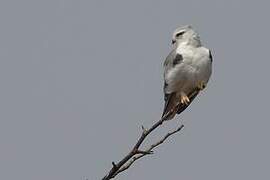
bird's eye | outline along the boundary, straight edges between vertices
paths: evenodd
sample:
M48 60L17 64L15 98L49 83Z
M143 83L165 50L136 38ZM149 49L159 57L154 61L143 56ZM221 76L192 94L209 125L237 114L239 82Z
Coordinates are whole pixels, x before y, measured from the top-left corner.
M178 37L184 34L186 32L184 31L178 33L177 32L176 37Z

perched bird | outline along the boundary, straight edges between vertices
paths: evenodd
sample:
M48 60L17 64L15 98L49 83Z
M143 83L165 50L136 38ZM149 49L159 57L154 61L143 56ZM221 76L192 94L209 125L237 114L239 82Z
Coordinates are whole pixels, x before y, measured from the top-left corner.
M164 98L165 102L164 109L162 116L163 119L168 120L172 119L177 114L179 114L184 111L198 94L202 90L206 87L212 72L212 56L210 50L202 46L199 35L196 33L190 25L178 28L174 31L172 39L172 50L167 57L164 63Z

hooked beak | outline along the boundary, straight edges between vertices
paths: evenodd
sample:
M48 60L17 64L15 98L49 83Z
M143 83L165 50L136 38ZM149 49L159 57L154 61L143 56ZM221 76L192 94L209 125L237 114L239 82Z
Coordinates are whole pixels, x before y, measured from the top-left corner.
M172 45L173 44L177 41L173 39L172 41Z

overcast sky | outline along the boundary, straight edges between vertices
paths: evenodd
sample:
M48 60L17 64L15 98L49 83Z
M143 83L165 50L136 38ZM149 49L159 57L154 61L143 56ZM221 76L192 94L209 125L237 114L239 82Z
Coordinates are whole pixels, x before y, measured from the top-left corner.
M71 180L100 179L111 167L111 162L120 160L132 146L141 133L140 125L148 127L160 117L163 107L163 93L162 64L170 49L171 35L174 29L183 25L190 24L199 32L203 44L212 50L213 58L213 74L206 90L202 92L186 111L151 136L152 140L162 137L167 131L183 123L185 128L157 149L154 154L139 161L129 170L118 176L117 180L160 179L169 179L192 180L200 179L217 180L240 179L249 180L270 178L269 108L270 74L269 44L270 36L269 9L270 3L266 1L222 0L187 1L173 0L162 1L94 0L28 0L21 1L0 0L0 169L0 180Z

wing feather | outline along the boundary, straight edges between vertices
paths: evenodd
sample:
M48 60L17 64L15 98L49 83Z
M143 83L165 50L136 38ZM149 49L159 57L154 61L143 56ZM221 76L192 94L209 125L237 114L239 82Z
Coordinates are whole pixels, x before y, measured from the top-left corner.
M164 109L162 115L163 118L165 116L169 113L172 113L167 117L166 118L166 120L172 119L175 116L177 108L176 110L177 102L176 96L176 92L169 92L168 89L170 88L170 84L166 81L166 74L171 70L178 64L182 62L183 58L182 55L178 54L177 54L175 49L173 49L169 54L166 59L164 63L164 89L163 87L164 93L164 101L165 99Z

